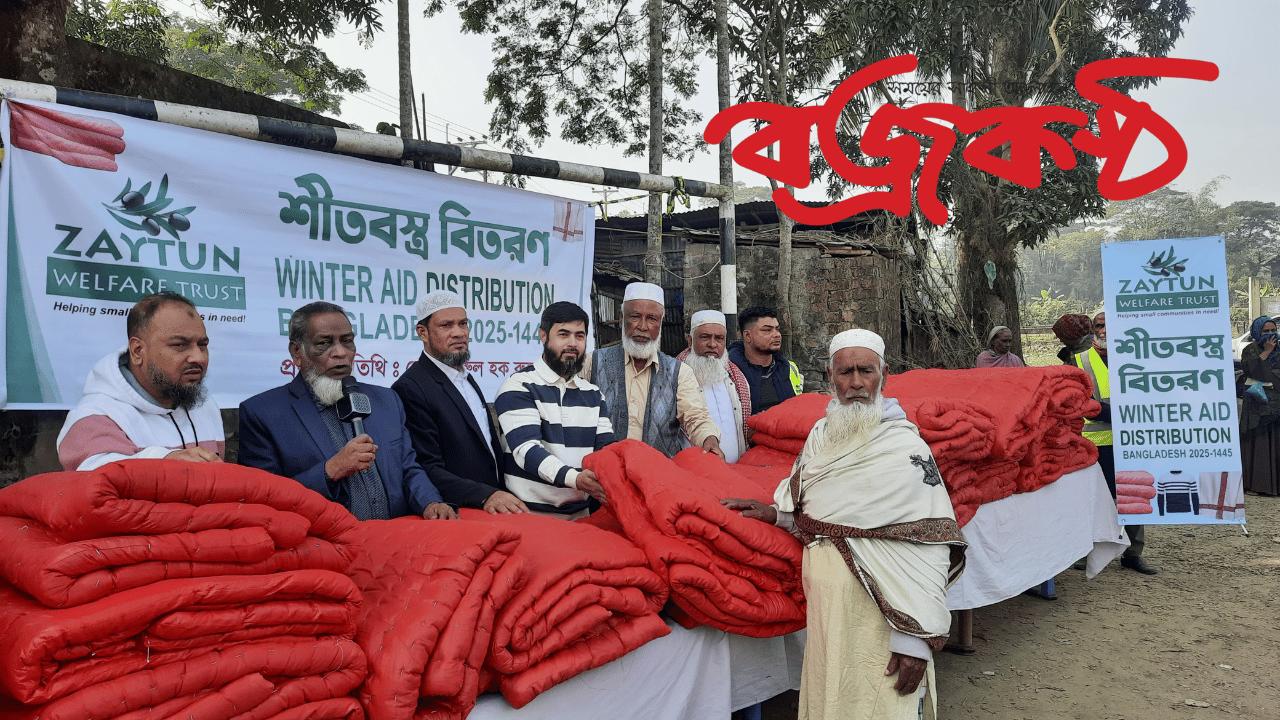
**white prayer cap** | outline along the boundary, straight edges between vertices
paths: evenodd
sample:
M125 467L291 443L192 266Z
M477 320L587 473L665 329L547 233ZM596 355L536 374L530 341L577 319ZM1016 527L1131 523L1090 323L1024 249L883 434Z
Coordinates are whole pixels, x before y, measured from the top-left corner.
M833 358L836 353L842 349L859 347L873 350L883 361L885 345L884 340L877 334L869 330L861 329L850 329L837 334L831 340L829 346L829 357Z
M624 296L624 302L628 302L634 300L648 300L656 302L665 307L665 300L663 291L661 287L655 284L644 282L634 282L626 285Z
M717 324L723 327L727 325L725 316L722 312L715 310L703 310L693 314L691 318L690 329L691 334L700 326L706 324Z
M461 297L456 293L443 290L437 290L424 297L416 306L418 323L422 323L432 314L440 310L452 308L464 308Z

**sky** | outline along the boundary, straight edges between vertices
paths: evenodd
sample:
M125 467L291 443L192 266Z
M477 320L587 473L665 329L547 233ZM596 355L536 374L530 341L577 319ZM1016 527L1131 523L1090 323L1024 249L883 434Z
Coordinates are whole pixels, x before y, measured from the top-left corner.
M1191 0L1195 14L1184 26L1185 33L1170 56L1217 63L1221 75L1213 82L1167 79L1135 95L1173 125L1188 145L1188 163L1172 187L1193 191L1217 176L1224 176L1216 198L1224 205L1237 200L1280 202L1280 134L1274 129L1280 113L1280 85L1275 76L1280 64L1280 0ZM484 101L483 94L492 59L489 36L461 35L458 18L447 11L429 20L414 12L411 19L412 57L415 93L427 95L427 140L443 141L447 125L450 138L481 138L487 130L491 109ZM362 69L372 89L346 98L338 118L371 130L381 121L399 123L394 3L383 3L385 31L369 49L361 47L353 30L319 42L337 64ZM575 146L553 138L529 154L552 159L645 172L648 164L644 157L624 157L619 148ZM665 161L664 174L714 182L719 179L715 147L688 162ZM1122 177L1128 178L1155 167L1166 159L1162 146L1152 136L1142 135ZM527 189L589 201L601 199L592 186L533 178ZM703 92L695 101L706 121L716 112L714 64L709 58L700 77ZM194 7L198 0L164 0L171 9L188 14L209 14ZM765 178L735 166L735 179L750 185L768 185ZM820 182L798 193L802 199L824 199ZM639 200L610 208L644 213L647 201ZM744 123L733 132L737 142L750 132ZM613 197L638 194L624 189Z

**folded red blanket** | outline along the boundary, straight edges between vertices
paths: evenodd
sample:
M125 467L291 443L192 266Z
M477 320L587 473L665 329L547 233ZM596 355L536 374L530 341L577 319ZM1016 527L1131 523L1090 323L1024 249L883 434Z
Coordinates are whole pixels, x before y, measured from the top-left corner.
M829 395L818 393L804 393L751 417L746 421L758 433L763 433L774 438L798 438L802 440L807 437L814 424L825 415L827 407L833 398ZM758 439L753 438L753 442L759 443Z
M487 665L498 673L497 685L512 707L520 708L542 692L564 680L618 658L652 640L669 634L670 630L657 613L668 599L668 585L649 567L644 553L625 537L589 525L529 514L491 515L478 510L462 510L462 518L518 529L524 539L512 554L524 560L528 578L497 613Z
M168 533L190 533L213 529L263 528L279 548L295 548L309 535L341 544L343 534L353 528L356 521L342 506L329 501L295 481L251 468L223 463L193 463L174 460L132 460L108 464L90 473L58 472L29 478L0 490L0 516L30 518L56 530L65 542L121 535L158 535Z
M345 509L289 479L235 465L157 460L138 460L111 464L91 473L53 473L29 478L0 490L0 576L49 607L68 607L100 599L110 594L168 579L236 574L252 575L304 569L324 569L343 573L352 555L344 536L356 523Z
M1116 471L1116 478L1117 485L1122 484L1154 486L1155 480L1153 475L1145 471Z
M1149 501L1135 501L1133 502L1120 502L1117 507L1120 514L1149 514L1154 512Z
M1157 497L1157 492L1154 487L1146 485L1122 483L1117 482L1117 495L1122 498L1126 497L1144 501Z
M160 664L156 655L134 672L95 684L36 707L0 702L0 716L12 720L157 720L161 718L198 718L202 720L363 720L364 714L355 698L347 697L366 675L365 656L358 645L346 638L326 637L278 637L251 643L223 645Z
M742 466L754 466L778 468L785 473L790 471L799 453L790 453L762 445L756 445L743 454L736 464Z
M611 508L631 540L645 552L651 567L669 582L672 600L698 622L739 634L770 638L805 626L804 600L798 577L802 551L797 539L782 529L740 516L719 503L725 497L752 497L766 501L773 492L733 472L716 457L693 449L682 452L674 462L642 442L627 440L589 455L583 463L598 474L609 498Z
M351 537L358 550L349 573L364 596L358 615L356 640L369 656L369 675L358 693L371 718L393 720L417 717L462 719L471 711L483 686L480 676L497 613L526 579L523 559L511 557L521 540L520 532L511 527L465 521L432 521L406 517L392 520L360 522Z
M304 570L264 576L224 576L166 581L109 595L105 598L73 608L57 609L47 608L7 584L0 584L0 647L0 686L7 695L25 704L43 703L144 670L149 666L181 661L208 653L210 648L271 636L353 635L359 592L348 577L330 571Z
M757 446L766 447L784 453L794 455L798 455L802 452L805 442L805 438L776 437L764 432L756 432L753 436L753 441Z

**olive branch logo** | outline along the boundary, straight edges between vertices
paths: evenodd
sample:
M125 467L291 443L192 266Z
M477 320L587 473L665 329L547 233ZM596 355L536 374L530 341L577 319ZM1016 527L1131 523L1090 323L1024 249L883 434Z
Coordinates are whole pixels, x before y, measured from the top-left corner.
M1179 275L1186 269L1185 265L1187 259L1177 260L1173 245L1167 253L1153 254L1142 269L1149 274L1167 277L1171 275Z
M190 229L191 223L187 216L196 209L194 205L167 212L162 212L174 202L167 194L168 188L168 178L166 173L157 186L155 199L147 200L153 183L148 182L136 190L132 190L132 179L127 179L124 187L112 202L119 205L103 204L114 219L128 228L145 232L154 237L165 231L175 239L179 239L179 232Z

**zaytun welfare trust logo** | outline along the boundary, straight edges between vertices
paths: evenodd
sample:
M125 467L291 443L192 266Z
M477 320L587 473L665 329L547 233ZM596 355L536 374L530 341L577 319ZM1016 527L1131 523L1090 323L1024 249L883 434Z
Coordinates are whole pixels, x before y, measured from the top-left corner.
M146 180L138 187L130 177L111 201L100 203L116 224L108 223L100 213L95 213L107 225L87 228L60 223L53 226L62 235L47 260L46 293L50 295L132 304L152 293L167 291L179 292L200 307L207 320L244 321L244 314L222 315L204 311L205 307L246 310L246 283L240 272L240 248L215 242L194 241L184 234L193 229L191 217L197 206L189 205L176 208L168 173L157 182ZM93 314L93 306L73 306L71 311ZM103 308L102 314L119 314L120 308Z
M1167 253L1158 253L1153 252L1151 257L1141 268L1150 275L1163 277L1180 276L1186 269L1187 258L1178 259L1174 247L1171 245Z
M179 233L191 229L191 223L188 216L195 210L196 206L189 206L166 212L174 200L168 196L169 179L166 173L159 182L154 199L147 199L153 183L148 182L134 191L132 178L128 178L123 188L110 204L102 203L114 219L127 228L144 232L153 237L159 236L163 230L176 240L181 240Z

